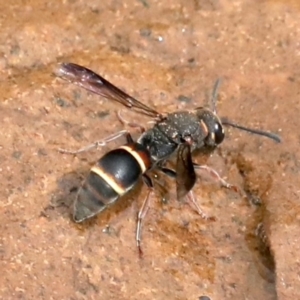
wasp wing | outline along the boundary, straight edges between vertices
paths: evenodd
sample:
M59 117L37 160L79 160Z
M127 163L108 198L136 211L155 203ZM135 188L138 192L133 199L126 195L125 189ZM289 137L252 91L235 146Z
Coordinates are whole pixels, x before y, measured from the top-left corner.
M127 107L136 109L146 115L155 118L161 119L162 115L153 109L149 107L132 97L127 94L118 88L102 77L91 70L82 66L72 63L63 63L60 67L58 71L58 75L63 78L87 90L102 96L110 100L118 102Z
M176 182L177 196L178 200L182 200L193 187L196 181L196 175L193 164L192 159L190 145L185 143L184 143L180 145L179 146L177 155L176 172Z

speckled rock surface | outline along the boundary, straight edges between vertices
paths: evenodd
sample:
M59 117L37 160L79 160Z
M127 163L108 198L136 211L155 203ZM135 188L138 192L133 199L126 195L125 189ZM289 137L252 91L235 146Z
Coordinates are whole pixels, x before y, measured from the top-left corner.
M1 92L0 169L1 194L0 199L0 299L181 299L196 300L208 297L212 300L235 299L300 299L299 268L299 191L300 156L299 152L300 76L300 6L297 1L204 0L186 1L119 0L99 1L33 1L2 2L0 21L0 88ZM56 77L55 72L59 63L65 61L75 62L91 68L148 105L162 111L192 108L206 104L215 81L220 76L223 80L219 95L218 113L240 124L272 131L282 135L282 144L233 129L227 130L226 140L206 162L241 190L241 194L226 190L204 173L199 176L194 192L203 209L216 218L216 222L204 221L188 204L177 202L174 181L162 177L170 191L164 202L158 188L143 226L143 259L138 257L135 240L136 216L147 190L141 185L121 201L94 219L82 225L75 225L70 217L70 207L82 180L93 163L105 152L123 142L117 141L97 150L75 156L58 153L58 148L77 149L124 128L115 115L121 106L87 92ZM146 125L149 119L124 109L123 116ZM195 161L201 162L201 157L195 155Z

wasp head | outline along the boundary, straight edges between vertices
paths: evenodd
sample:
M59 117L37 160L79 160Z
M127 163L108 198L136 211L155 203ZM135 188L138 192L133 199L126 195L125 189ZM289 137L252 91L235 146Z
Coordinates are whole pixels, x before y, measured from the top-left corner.
M196 113L204 132L206 133L206 136L204 140L205 146L210 147L215 147L220 144L224 140L225 134L221 121L217 115L209 109L201 107L196 109Z

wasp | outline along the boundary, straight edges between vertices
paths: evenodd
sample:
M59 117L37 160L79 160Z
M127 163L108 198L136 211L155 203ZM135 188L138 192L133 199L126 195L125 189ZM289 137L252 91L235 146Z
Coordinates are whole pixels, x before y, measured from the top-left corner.
M148 171L156 169L176 179L177 200L181 200L186 197L193 202L201 216L206 217L193 196L192 189L196 181L196 174L195 169L205 169L218 179L226 188L235 188L221 178L217 172L209 167L196 164L192 159L192 152L196 150L208 152L213 150L224 140L225 134L223 125L234 127L252 133L267 137L279 143L281 138L276 134L260 130L252 129L236 124L226 119L220 119L216 112L216 95L220 80L216 82L213 93L211 108L199 107L189 110L185 110L168 113L161 113L146 105L124 92L105 79L88 68L72 63L63 63L58 70L59 76L87 90L152 118L154 125L149 130L138 124L126 121L119 115L120 120L132 127L136 127L140 130L141 134L135 142L128 130L122 130L77 151L60 150L61 152L75 154L97 147L102 146L122 136L126 137L127 143L103 155L91 169L78 192L74 203L73 218L75 222L81 222L98 214L134 188L141 177L148 188L148 193L138 214L136 238L138 248L141 254L141 229L142 221L149 207L149 200L153 190L153 183ZM175 170L165 167L165 164L170 157L176 154L176 165Z

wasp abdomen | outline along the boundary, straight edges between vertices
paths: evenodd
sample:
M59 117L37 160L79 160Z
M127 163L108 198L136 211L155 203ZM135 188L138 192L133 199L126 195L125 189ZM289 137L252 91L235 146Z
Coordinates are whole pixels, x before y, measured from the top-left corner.
M86 219L93 216L101 211L106 208L109 203L115 201L119 196L105 180L95 173L91 171L82 186L79 190L77 197L74 203L74 207L73 218L75 222L81 222Z
M100 212L123 195L133 187L144 172L151 167L151 161L149 152L141 145L137 143L132 143L118 148L107 153L98 161L96 165L92 167L88 176L79 191L74 206L74 212L73 217L75 222L80 222L95 215Z

